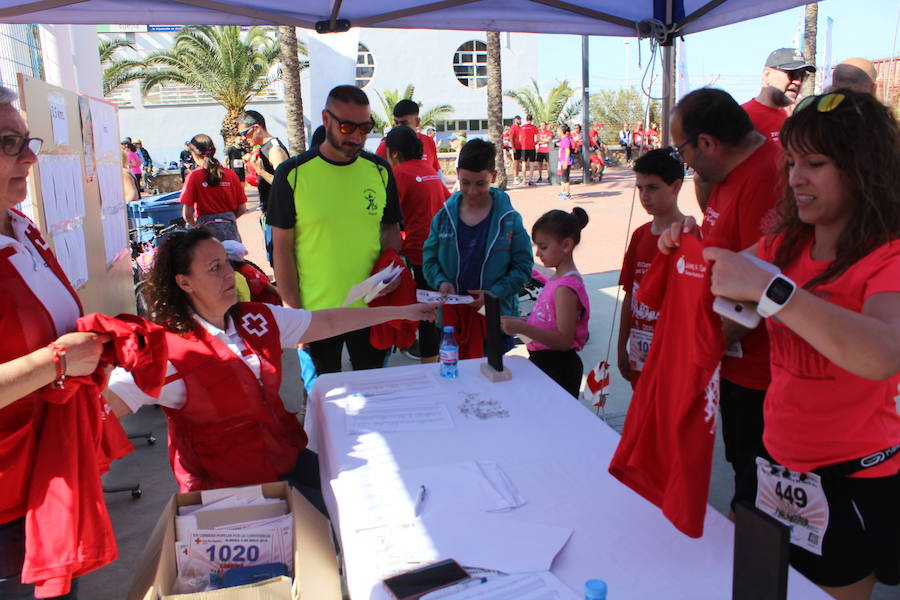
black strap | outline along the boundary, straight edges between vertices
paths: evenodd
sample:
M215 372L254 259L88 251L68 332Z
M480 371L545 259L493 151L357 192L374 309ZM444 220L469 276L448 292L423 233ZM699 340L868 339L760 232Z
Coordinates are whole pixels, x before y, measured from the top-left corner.
M845 477L860 471L880 464L890 459L900 451L900 443L888 448L857 459L849 460L844 462L815 469L814 472L823 477Z

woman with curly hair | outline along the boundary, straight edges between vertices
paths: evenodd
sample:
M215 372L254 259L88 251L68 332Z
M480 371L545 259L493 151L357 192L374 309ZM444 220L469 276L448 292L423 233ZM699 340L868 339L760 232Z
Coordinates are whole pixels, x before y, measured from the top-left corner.
M241 241L237 228L236 219L246 212L247 199L240 178L233 170L222 166L215 156L216 148L211 138L204 134L197 134L186 144L195 164L199 167L191 172L185 181L180 200L183 205L183 218L188 226L205 225L219 241L233 240Z
M889 585L900 585L900 419L895 402L900 383L900 129L891 111L870 95L840 90L802 100L779 132L785 152L785 194L778 207L780 217L776 229L748 251L782 270L774 275L741 255L719 248L707 248L703 255L712 263L712 293L739 301L756 301L770 336L772 381L764 400L764 436L756 468L739 479L735 499L749 501L791 527L791 565L836 598L868 599L877 580Z
M148 280L149 305L156 321L167 328L168 362L167 382L158 398L151 398L139 390L128 372L116 368L111 377L110 388L133 412L145 404L160 404L168 417L170 462L182 492L259 483L284 479L305 493L319 487L317 456L305 448L308 440L296 416L286 411L280 395L282 349L394 320L436 320L434 306L420 304L372 308L343 308L313 311L249 302L237 303L234 272L222 244L203 227L170 235L161 245Z

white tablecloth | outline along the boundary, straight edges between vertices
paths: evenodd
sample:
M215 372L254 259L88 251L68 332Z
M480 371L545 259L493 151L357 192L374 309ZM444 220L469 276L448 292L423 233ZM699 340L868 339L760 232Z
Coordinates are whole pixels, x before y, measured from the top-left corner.
M455 427L438 431L409 431L382 434L378 460L393 459L399 471L466 460L495 461L508 474L527 503L508 513L495 515L497 519L513 517L533 523L570 528L575 531L553 563L552 572L579 594L586 579L599 578L607 581L612 599L662 599L723 600L731 597L733 540L733 524L714 509L708 506L703 538L694 540L678 532L662 515L659 510L609 475L607 468L620 436L524 358L507 357L505 363L514 375L510 382L491 383L479 373L480 360L461 361L458 380L436 380L446 392L478 392L497 399L509 413L509 417L482 419L463 416L456 406L448 406ZM343 518L329 483L341 473L368 465L372 435L347 434L345 410L338 401L356 383L437 371L437 364L379 370L321 375L310 398L306 424L312 448L319 452L323 490L343 547L352 600L386 598L371 566L376 560L356 545L357 532L350 526L340 527ZM791 569L788 594L791 599L827 599L825 593ZM496 547L497 552L511 551L501 539L483 539L478 542ZM477 540L480 531L468 532Z

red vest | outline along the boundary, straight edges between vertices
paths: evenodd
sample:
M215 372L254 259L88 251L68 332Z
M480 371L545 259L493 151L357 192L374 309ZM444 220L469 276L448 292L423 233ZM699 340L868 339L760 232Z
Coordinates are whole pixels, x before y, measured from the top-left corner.
M23 517L36 447L36 433L39 429L43 411L42 402L36 402L39 390L1 409L0 410L0 491L0 524ZM8 258L16 252L12 247L0 248L0 363L18 358L46 345L58 338L52 317L38 297L33 293ZM80 301L56 259L35 225L30 223L25 234L34 244L43 259L69 291L82 311ZM24 217L20 212L12 210L18 215Z
M169 420L169 459L182 492L255 484L274 481L292 470L299 454L307 445L307 438L295 415L286 411L278 392L281 381L281 348L279 332L273 314L264 303L239 303L235 325L238 333L248 348L258 356L261 366L259 380L255 377L249 367L225 345L199 325L186 335L167 333L169 359L185 382L187 394L186 404L180 409L164 408Z

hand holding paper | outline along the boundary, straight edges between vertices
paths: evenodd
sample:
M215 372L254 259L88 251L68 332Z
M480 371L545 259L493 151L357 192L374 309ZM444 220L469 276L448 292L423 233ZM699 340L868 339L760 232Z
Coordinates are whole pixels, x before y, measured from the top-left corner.
M404 269L404 267L397 265L390 265L351 288L345 301L343 306L348 306L362 297L367 304L397 280Z

